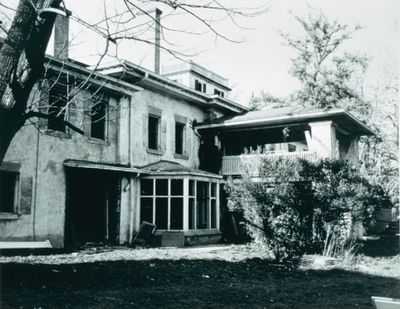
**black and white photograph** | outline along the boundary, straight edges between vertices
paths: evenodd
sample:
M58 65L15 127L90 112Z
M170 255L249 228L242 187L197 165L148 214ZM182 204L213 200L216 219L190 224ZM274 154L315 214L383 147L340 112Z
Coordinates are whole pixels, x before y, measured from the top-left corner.
M0 308L147 308L400 309L400 162L399 130L400 118L400 0L0 0Z

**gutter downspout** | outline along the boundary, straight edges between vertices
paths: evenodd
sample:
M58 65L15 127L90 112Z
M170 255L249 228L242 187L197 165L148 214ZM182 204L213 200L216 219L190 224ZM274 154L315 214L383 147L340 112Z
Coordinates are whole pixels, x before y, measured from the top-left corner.
M129 202L130 212L129 210L130 218L129 227L128 244L130 244L131 240L132 240L134 228L134 224L136 213L135 209L134 190L134 179L132 175L131 175L129 180L130 182L130 190L129 195L130 199ZM131 97L130 95L128 107L129 105L129 141L128 139L129 147L128 145L129 153L129 166L132 167L133 165L133 151L132 153L133 145L133 127L132 129L133 121L133 108L132 95Z

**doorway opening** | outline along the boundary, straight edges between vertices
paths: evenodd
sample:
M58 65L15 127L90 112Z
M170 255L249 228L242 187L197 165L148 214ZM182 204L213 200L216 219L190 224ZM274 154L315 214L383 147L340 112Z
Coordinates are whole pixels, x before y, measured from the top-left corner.
M65 227L65 247L73 247L91 244L98 245L107 245L118 244L119 240L120 204L120 179L115 173L103 171L86 169L73 168L67 170L67 197Z

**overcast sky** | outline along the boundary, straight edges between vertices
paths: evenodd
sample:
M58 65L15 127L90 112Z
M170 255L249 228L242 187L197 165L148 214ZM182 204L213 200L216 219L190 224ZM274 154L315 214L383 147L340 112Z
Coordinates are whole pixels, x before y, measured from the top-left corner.
M340 22L351 25L359 25L363 27L343 48L349 51L365 54L371 59L366 83L372 85L380 81L388 68L395 72L399 71L399 24L400 0L271 0L269 10L261 15L242 21L253 30L245 30L238 28L227 22L221 22L217 24L219 30L230 37L237 38L246 37L246 42L237 44L210 35L186 36L181 33L169 34L167 39L175 44L177 49L194 53L192 60L229 79L234 89L231 97L245 104L252 94L264 90L278 96L285 96L298 87L298 83L289 73L291 58L295 56L295 51L283 44L283 40L278 31L300 34L301 29L292 15L306 16L311 7L319 9L330 19L336 19ZM78 60L93 62L93 55L102 51L105 42L90 30L71 22L71 37L72 41L71 56ZM74 14L87 21L94 22L103 17L101 0L65 0L66 5ZM131 41L119 46L118 55L147 67L152 68L153 50ZM166 24L186 29L190 29L191 21L182 16L164 20ZM228 0L233 5L247 3L260 4L268 1L256 0ZM164 53L161 60L164 65L176 61ZM2 0L3 3L16 6L17 0ZM113 9L108 8L109 14Z

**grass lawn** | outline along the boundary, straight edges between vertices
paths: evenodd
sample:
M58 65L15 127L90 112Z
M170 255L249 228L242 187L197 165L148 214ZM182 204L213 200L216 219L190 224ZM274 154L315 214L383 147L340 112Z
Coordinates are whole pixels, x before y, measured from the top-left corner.
M0 264L1 278L1 308L166 308L343 308L373 308L370 299L371 295L400 298L400 278L378 276L343 270L305 270L289 268L272 264L262 259L252 259L236 262L213 260L180 260L110 261L74 264L53 265L49 264L6 263Z

